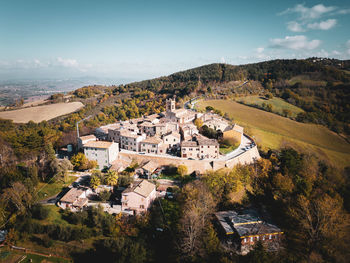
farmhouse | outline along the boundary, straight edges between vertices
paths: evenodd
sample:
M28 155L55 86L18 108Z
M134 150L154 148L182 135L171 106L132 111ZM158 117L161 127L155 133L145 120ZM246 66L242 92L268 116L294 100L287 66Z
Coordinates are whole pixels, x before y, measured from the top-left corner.
M87 195L87 191L85 189L77 188L71 188L60 200L58 203L59 207L63 208L64 209L69 209L73 211L77 211L80 210L87 205L88 201Z
M217 159L219 156L219 144L217 140L211 139L204 139L200 138L194 141L183 141L181 144L181 157L185 158L202 159Z
M269 250L273 250L278 248L279 242L283 233L278 227L270 223L263 221L255 210L249 209L242 212L237 212L232 210L228 211L223 211L215 213L215 215L220 226L221 231L224 235L226 240L232 241L238 244L240 248L240 252L244 254L248 253L253 247L256 242L260 241L266 244Z
M83 145L84 153L86 157L90 160L94 160L98 162L98 167L101 169L105 167L110 167L113 161L117 159L119 151L118 144L118 143L111 142L105 141L88 141L87 143Z
M142 180L133 184L133 185L126 189L122 193L122 211L129 210L134 211L135 214L139 213L146 212L149 207L156 197L156 186L146 180Z

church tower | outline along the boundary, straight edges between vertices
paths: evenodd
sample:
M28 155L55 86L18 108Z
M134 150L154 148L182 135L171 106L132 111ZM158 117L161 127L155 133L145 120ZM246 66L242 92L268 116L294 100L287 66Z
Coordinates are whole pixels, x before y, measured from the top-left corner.
M176 107L174 106L176 105L175 98L169 98L171 99L166 99L166 112L169 113L167 112L172 112L174 111Z

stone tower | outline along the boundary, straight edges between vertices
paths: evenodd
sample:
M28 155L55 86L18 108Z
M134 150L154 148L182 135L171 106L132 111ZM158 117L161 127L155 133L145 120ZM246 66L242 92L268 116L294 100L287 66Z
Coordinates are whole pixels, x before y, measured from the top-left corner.
M166 99L166 112L172 112L176 109L175 104L176 106L175 98L169 98L171 99Z

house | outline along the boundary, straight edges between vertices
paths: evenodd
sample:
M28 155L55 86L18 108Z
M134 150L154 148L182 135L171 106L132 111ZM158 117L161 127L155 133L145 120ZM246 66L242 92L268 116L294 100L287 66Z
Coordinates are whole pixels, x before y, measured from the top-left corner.
M132 132L128 130L121 130L120 133L120 148L132 151L138 152L140 148L140 142L146 138L146 135L144 134L140 135L134 132Z
M219 144L216 140L212 139L205 139L201 138L193 141L183 141L181 144L181 157L185 158L202 159L215 159L219 158Z
M187 124L181 125L181 133L183 137L184 140L190 140L194 135L199 134L199 132L196 125L195 125L191 123Z
M247 254L253 247L256 242L260 241L266 244L269 250L273 250L277 249L280 240L283 233L278 227L270 223L263 221L255 210L248 209L241 212L237 212L232 210L226 211L222 211L215 213L215 215L220 226L221 233L224 235L226 241L234 242L239 245L240 253Z
M131 165L132 161L133 160L127 159L118 159L113 162L111 167L110 168L110 169L115 171L119 173L120 172L124 171L125 169Z
M219 130L223 131L229 126L228 122L222 119L215 117L212 118L207 120L203 122L203 125L205 125L210 128L215 130Z
M140 150L141 152L159 154L164 154L166 151L166 147L163 146L163 140L158 137L154 136L152 137L150 137L144 140L140 143Z
M153 172L158 168L159 164L157 162L153 161L148 161L144 163L139 167L135 170L135 173L140 177L145 177L150 178Z
M87 206L88 201L87 194L88 194L86 190L81 188L72 188L58 201L58 206L64 209L69 209L73 211L77 211L83 209L83 207Z
M180 145L181 140L181 136L179 132L176 132L172 131L167 133L162 136L163 143L167 146L168 149L177 149Z
M240 126L236 124L232 125L234 126L229 126L224 130L223 131L223 138L226 139L233 138L239 142L243 141L242 140L243 134L243 127Z
M91 134L90 135L82 136L81 135L78 139L78 150L83 149L83 145L90 141L96 141L97 139L95 135Z
M141 130L141 132L146 134L148 136L154 136L156 133L156 128L154 124L150 122L146 121L142 123L139 126Z
M90 141L83 145L83 147L85 156L90 160L94 160L97 161L99 169L103 169L105 167L110 167L113 162L117 159L119 151L119 147L118 143L105 141Z
M133 211L137 214L139 213L146 212L156 197L156 186L145 179L140 181L135 183L123 191L121 200L122 204L122 211L129 210Z

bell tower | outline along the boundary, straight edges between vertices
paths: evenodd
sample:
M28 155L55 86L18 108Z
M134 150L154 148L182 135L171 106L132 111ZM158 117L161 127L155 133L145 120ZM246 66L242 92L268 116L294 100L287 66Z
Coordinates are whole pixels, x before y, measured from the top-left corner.
M176 106L175 102L175 98L169 98L171 99L166 99L166 112L173 112L175 109L175 104Z

